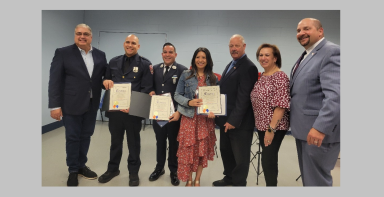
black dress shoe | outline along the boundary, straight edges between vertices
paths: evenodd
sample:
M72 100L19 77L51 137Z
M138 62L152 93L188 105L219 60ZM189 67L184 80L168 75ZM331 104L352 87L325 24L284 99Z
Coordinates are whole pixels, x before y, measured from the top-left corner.
M94 180L92 179L97 179L97 174L91 170L90 169L90 168L86 166L78 170L78 174L82 176L87 179Z
M106 183L110 181L111 179L120 174L120 172L118 169L117 171L111 172L108 171L104 173L104 174L99 177L98 181L101 183Z
M229 186L233 184L227 181L223 178L222 180L218 180L213 182L213 186Z
M129 177L129 186L138 186L139 184L139 179L138 174L130 174Z
M165 173L165 170L164 169L160 170L156 170L155 168L155 170L151 175L150 174L149 181L154 181L158 179L159 177Z
M172 173L171 171L170 176L172 185L177 186L181 183L180 182L177 176L177 173Z
M78 186L78 173L74 172L73 172L69 174L67 182L67 186Z

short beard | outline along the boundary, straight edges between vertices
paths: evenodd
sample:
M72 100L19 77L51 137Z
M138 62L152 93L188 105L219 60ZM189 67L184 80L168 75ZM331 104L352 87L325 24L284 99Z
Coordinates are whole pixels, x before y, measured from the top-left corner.
M308 41L304 43L300 43L302 42L299 43L303 46L307 46L310 42L310 39L308 39Z

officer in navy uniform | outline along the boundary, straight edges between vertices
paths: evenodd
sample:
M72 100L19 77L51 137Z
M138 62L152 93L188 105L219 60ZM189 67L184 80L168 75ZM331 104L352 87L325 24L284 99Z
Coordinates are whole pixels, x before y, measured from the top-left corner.
M128 160L129 182L129 186L139 186L139 180L138 173L141 165L140 154L140 137L141 123L143 118L135 116L129 115L129 109L122 109L124 110L106 112L106 114L109 118L109 124L108 124L111 136L110 158L107 171L98 179L100 183L105 183L109 181L120 173L119 166L121 160L124 135L126 131L129 153ZM131 90L139 92L148 93L152 90L153 79L151 74L150 67L152 67L151 62L147 59L141 56L139 56L137 52L140 47L138 36L132 35L128 35L124 43L125 55L118 56L111 59L107 68L103 84L106 90L112 88L114 82L131 82Z
M153 181L157 180L160 176L164 174L165 172L164 168L166 159L167 139L168 138L169 147L168 152L168 167L170 171L171 184L175 186L179 185L180 181L177 177L178 160L176 154L177 154L178 146L177 137L180 125L180 119L177 121L173 121L166 124L161 128L157 122L158 121L154 121L153 126L156 137L156 141L157 151L156 155L157 157L157 164L153 173L150 175L149 180ZM170 93L172 97L173 103L176 110L177 105L176 101L173 99L177 84L181 74L184 70L188 69L184 66L175 62L175 58L177 57L176 49L173 44L169 43L165 43L163 46L162 56L164 63L157 64L153 68L153 87L154 91L151 92L150 95L158 95L166 93Z

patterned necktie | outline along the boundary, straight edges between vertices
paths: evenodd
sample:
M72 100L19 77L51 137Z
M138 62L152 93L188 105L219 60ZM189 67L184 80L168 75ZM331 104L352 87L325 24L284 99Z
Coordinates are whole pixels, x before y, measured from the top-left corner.
M304 57L307 53L308 52L304 51L296 63L295 67L292 73L292 77L299 66Z
M164 74L163 77L163 81L164 79L164 78L168 72L169 70L169 66L165 66L165 70L166 69Z

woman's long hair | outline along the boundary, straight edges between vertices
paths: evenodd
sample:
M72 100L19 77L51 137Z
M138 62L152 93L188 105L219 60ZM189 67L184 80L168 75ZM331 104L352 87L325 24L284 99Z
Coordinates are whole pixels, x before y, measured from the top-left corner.
M212 86L216 85L216 75L214 75L213 70L213 61L210 53L208 49L204 47L199 47L194 53L191 63L192 66L191 71L191 75L186 78L186 80L192 78L195 73L197 74L197 67L195 61L195 59L198 53L201 52L205 52L207 64L204 69L204 73L206 77L209 76L210 78L210 86Z

